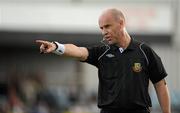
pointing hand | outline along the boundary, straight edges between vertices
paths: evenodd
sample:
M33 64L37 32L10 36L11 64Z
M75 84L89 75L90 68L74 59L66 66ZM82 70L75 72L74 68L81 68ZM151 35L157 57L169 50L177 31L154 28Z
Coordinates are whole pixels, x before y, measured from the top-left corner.
M41 40L36 40L36 43L40 44L40 53L49 53L53 52L56 48L56 44L55 44L52 42Z

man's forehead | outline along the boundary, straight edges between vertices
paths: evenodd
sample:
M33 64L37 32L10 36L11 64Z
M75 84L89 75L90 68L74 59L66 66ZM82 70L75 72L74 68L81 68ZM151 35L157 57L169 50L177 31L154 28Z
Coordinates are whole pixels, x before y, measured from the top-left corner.
M113 18L112 14L111 14L107 12L103 13L99 18L99 23L102 22L110 20L112 20L112 16Z
M108 11L104 11L101 15L100 18L103 18L112 17L112 12Z

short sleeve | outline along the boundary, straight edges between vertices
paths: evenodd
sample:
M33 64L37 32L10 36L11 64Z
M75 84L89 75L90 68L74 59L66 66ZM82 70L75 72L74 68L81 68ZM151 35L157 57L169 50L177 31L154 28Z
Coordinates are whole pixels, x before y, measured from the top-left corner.
M148 67L149 77L153 84L154 84L165 78L167 75L166 71L164 67L160 57L156 54L154 50L147 46L145 46L145 51L149 61Z
M82 62L86 62L97 67L98 63L98 59L100 51L101 50L100 47L96 46L92 46L94 47L87 47L88 51L89 54L87 59L84 61Z

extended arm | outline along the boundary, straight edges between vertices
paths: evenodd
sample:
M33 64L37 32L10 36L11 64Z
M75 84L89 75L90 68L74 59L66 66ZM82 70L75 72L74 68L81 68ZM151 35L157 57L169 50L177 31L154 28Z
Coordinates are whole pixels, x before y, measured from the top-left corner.
M170 100L170 98L168 88L164 79L162 79L162 80L154 84L154 86L156 91L160 106L161 106L162 112L163 113L171 113Z
M83 47L79 47L73 44L63 44L64 48L64 50L63 55L76 58L82 61L86 60L88 56L88 52L87 48ZM55 51L57 47L58 46L54 43L47 41L40 40L36 40L36 43L39 43L41 45L40 48L40 52L47 53L51 53Z
M72 44L64 44L65 48L65 50L64 55L77 58L82 61L86 60L88 56L88 52L87 48L83 47L77 47L76 45Z

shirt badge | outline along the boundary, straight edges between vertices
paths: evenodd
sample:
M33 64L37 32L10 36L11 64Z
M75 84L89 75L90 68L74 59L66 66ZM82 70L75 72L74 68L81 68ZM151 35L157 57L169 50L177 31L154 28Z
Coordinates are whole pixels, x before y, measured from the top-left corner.
M115 57L113 54L110 53L108 54L105 55L110 58Z
M141 63L134 63L134 66L132 68L134 72L141 72L142 68Z

